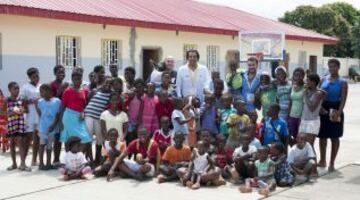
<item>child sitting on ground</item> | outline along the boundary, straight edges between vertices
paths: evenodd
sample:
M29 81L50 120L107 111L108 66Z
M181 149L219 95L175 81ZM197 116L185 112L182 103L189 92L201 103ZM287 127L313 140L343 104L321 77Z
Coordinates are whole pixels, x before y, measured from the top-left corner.
M155 131L153 135L153 139L159 146L160 153L161 157L162 157L165 151L171 144L172 130L171 132L170 125L170 119L166 116L162 116L160 120L160 126L161 128Z
M186 186L192 189L198 189L200 188L201 178L203 174L204 174L212 168L214 164L209 155L206 151L206 149L203 141L198 141L196 146L197 147L193 149L191 158L191 162L189 168L191 172L191 177L189 181L187 181Z
M231 170L231 175L232 181L237 182L241 176L241 180L245 180L247 178L253 178L254 176L254 164L255 156L257 151L256 147L249 145L250 143L250 136L245 134L240 136L241 143L240 147L236 148L233 154L234 166Z
M184 144L183 144L185 139L185 135L180 132L176 132L174 136L174 145L171 146L167 148L163 156L162 157L162 162L160 166L160 174L158 177L158 183L162 183L168 181L175 180L178 178L177 174L177 170L180 168L187 168L189 164L191 157L191 151L190 147Z
M105 176L107 175L115 160L121 153L125 151L126 147L126 143L124 142L120 142L119 139L119 134L117 129L115 128L110 128L107 134L108 136L108 140L104 143L102 151L103 160L101 165L96 168L95 167L94 174L96 177Z
M316 157L313 149L310 143L306 142L306 135L302 133L299 133L296 139L297 143L289 151L287 160L290 165L294 171L296 175L302 175L306 176L306 180L309 180L311 172L316 170L315 159Z
M216 138L215 160L215 166L219 167L221 171L222 178L228 178L230 175L230 167L233 161L232 157L233 152L230 147L226 144L226 139L223 135L219 134Z
M252 183L260 188L259 193L267 197L270 192L270 191L274 191L276 187L276 184L274 178L274 172L275 168L274 163L269 157L269 149L267 146L263 146L258 149L257 156L258 160L255 161L255 169L256 167L255 177L252 179L247 179L245 184L246 185L239 188L240 192L244 193L252 191L251 187Z
M282 143L278 142L277 143L273 143L270 148L271 156L271 157L275 164L275 171L274 175L277 186L282 187L288 187L293 185L294 183L294 175L293 171L291 167L287 161L287 158L285 146Z
M70 150L64 154L64 156L61 162L65 165L59 169L60 172L63 176L63 180L67 181L73 179L85 179L88 174L91 174L92 170L89 166L87 166L88 163L83 152L81 152L81 143L80 145L81 140L79 137L75 136L71 136L67 141L67 145Z

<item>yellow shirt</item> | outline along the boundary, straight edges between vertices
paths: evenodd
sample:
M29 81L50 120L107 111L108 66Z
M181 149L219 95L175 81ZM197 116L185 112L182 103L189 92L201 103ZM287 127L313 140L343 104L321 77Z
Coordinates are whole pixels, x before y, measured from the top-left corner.
M251 122L249 116L245 114L241 115L241 116L236 113L233 113L232 115L231 113L226 122L226 123L230 125L229 130L229 139L234 140L239 140L240 138L240 134L239 129L243 129L247 126L251 124Z

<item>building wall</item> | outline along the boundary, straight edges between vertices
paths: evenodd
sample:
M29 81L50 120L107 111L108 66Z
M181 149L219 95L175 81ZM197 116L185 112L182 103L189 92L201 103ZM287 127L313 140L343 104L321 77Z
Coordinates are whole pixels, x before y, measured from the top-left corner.
M80 37L81 55L81 65L85 68L85 76L91 71L94 66L101 63L101 39L115 39L121 41L122 51L122 64L123 68L130 65L130 47L129 43L131 28L129 27L104 25L59 20L55 20L31 17L16 16L4 15L0 14L1 54L2 63L0 71L0 88L6 91L6 86L9 81L18 81L21 85L27 80L26 73L26 69L33 66L40 68L41 78L41 82L47 82L53 78L52 69L56 62L56 52L55 37L62 35ZM224 77L225 67L225 57L228 50L238 49L238 38L229 36L221 35L181 32L159 30L140 28L136 28L135 55L135 67L139 78L142 74L142 48L160 47L162 54L161 60L168 55L175 57L177 68L183 64L183 44L196 44L200 53L200 63L206 64L206 47L209 45L217 45L220 49L219 57L220 65L220 72ZM323 44L311 42L291 41L286 41L286 49L290 54L290 71L296 67L298 62L298 55L299 51L307 51L307 56L314 55L318 56L318 64L321 64ZM71 79L69 77L71 69L67 69L67 80Z

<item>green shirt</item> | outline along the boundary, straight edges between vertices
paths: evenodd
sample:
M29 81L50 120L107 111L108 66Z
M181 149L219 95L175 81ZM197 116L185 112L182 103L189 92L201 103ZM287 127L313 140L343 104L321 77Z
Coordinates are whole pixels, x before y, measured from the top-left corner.
M227 109L221 109L220 112L220 119L221 117L220 126L220 133L227 137L228 137L229 133L229 129L227 125L227 121L230 115L230 114L235 113L236 113L236 109L234 108L229 108Z
M290 97L292 103L290 113L290 117L297 118L301 118L303 107L304 102L303 104L304 87L303 86L297 91L296 92L293 86Z
M268 88L261 91L260 102L261 100L262 113L263 117L266 117L267 115L267 113L271 104L276 102L277 91L275 87L272 86Z
M227 84L228 84L230 89L240 89L242 85L242 78L241 73L238 69L237 71L234 75L230 73L226 74L226 75L225 79Z

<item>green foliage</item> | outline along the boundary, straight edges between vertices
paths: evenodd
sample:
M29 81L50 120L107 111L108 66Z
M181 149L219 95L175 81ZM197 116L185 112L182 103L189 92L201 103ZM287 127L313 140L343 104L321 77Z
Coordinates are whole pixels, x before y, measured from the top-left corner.
M298 6L295 10L286 12L282 18L279 18L280 21L300 27L312 30L324 34L337 37L340 41L335 45L326 45L324 49L324 53L326 56L353 57L354 53L359 56L360 47L359 46L360 41L359 37L360 33L359 20L360 12L350 4L341 2L338 3L326 4L320 7L315 7L306 5L304 6Z

